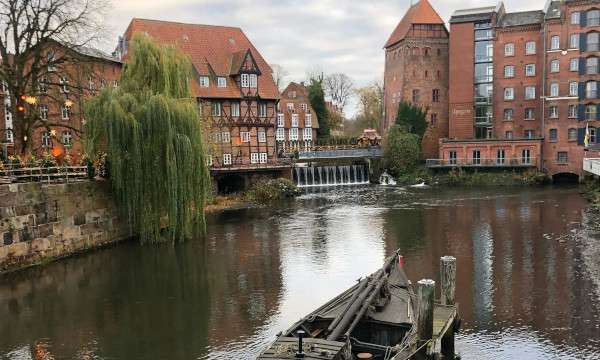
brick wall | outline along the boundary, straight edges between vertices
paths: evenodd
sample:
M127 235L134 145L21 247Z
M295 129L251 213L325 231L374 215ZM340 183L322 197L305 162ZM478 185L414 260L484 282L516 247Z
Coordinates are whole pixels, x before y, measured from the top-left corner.
M452 139L470 139L474 137L473 129L474 85L473 87L474 65L474 28L473 23L451 24L450 34L449 65L449 120L450 124L449 131L449 137Z
M43 184L39 183L17 184L0 184L0 273L15 270L46 261L62 257L88 249L99 247L126 239L130 237L126 224L118 218L116 207L112 199L109 182L83 181L67 184Z

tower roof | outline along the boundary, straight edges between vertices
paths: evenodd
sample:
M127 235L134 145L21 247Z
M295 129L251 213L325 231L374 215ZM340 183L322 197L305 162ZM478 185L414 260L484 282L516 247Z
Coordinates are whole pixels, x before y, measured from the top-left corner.
M431 24L444 25L445 23L439 15L431 5L428 0L421 0L410 8L390 36L384 47L385 48L392 46L405 38L413 24Z

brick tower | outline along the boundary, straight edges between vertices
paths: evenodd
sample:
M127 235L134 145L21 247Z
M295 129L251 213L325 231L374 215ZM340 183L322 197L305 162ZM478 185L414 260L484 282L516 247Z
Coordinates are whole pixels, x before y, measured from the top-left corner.
M386 56L384 78L384 119L381 127L383 132L387 131L394 123L399 103L403 100L429 109L427 116L430 126L423 140L423 158L437 156L439 139L448 137L448 81L449 59L448 54L449 34L442 19L427 0L421 0L408 10L391 35L384 47Z

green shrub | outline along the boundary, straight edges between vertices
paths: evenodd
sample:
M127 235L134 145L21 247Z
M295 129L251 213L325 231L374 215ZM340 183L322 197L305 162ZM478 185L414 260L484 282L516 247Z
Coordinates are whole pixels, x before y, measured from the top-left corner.
M415 169L418 163L420 154L419 136L407 132L397 125L394 125L388 132L384 145L384 160L385 166L393 177L397 177L409 173Z
M255 184L252 187L247 193L248 200L259 203L266 203L287 198L291 198L299 195L302 193L291 180L280 178L276 179L264 179L259 181Z

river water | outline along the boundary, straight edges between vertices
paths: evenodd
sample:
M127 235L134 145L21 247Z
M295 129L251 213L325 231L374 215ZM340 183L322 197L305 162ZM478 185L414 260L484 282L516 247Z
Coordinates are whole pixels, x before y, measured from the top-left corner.
M408 274L412 281L431 277L437 280L439 257L446 255L457 256L457 299L463 320L461 333L457 338L457 352L465 359L600 359L600 235L594 226L599 218L588 211L576 188L467 190L445 189L413 190L368 186L308 192L298 199L273 207L228 212L208 218L208 238L174 246L141 246L133 242L9 275L0 278L0 359L252 359L284 328L353 284L356 279L378 269L386 256L399 248L405 257Z

